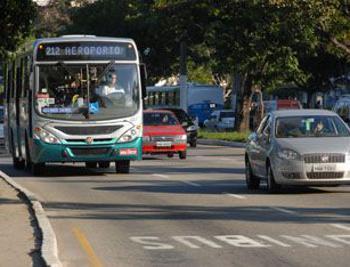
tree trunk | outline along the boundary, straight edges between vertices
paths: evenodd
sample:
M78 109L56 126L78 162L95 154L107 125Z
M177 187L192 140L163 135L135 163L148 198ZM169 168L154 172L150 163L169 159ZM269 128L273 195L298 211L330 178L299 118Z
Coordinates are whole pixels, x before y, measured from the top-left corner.
M244 132L249 131L250 127L250 113L251 101L251 97L248 95L244 95L243 98L242 109L240 113L241 115L241 119L239 125L239 130L240 132Z

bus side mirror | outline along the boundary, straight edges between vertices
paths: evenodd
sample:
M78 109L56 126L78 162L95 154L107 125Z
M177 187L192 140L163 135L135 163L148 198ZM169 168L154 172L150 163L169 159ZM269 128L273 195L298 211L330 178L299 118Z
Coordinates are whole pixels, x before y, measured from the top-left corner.
M145 99L147 95L146 91L146 87L147 73L146 67L144 63L142 63L141 65L140 63L140 67L141 83L142 95L142 99Z

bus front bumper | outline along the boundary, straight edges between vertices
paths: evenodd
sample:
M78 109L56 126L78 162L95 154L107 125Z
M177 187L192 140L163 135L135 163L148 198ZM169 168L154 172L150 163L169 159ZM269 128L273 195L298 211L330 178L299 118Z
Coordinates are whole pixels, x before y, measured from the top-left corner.
M77 162L100 161L134 160L142 160L142 138L138 138L133 141L126 143L117 143L101 145L80 145L58 144L48 144L38 140L33 140L32 152L31 156L33 163L50 162Z

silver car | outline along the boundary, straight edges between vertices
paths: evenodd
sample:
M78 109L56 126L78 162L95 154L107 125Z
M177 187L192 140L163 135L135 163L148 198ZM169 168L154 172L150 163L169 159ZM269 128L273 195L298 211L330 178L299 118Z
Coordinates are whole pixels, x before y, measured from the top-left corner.
M267 179L267 191L271 193L278 191L282 185L310 185L308 186L350 184L350 129L336 113L324 110L284 110L272 112L266 115L256 132L252 133L249 137L246 147L245 159L246 167L246 184L249 189L255 189L259 188L261 179Z

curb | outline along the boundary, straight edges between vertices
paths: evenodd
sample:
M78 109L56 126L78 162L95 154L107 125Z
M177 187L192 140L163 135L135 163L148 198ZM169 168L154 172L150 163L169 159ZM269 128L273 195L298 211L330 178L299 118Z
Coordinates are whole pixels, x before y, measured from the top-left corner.
M229 141L214 139L197 139L197 143L200 144L205 145L220 146L224 146L240 148L245 148L246 144L241 142L237 142Z
M56 236L49 221L41 204L37 199L37 197L31 192L17 183L10 177L0 170L0 177L2 179L16 190L24 195L24 196L29 202L34 212L34 215L38 223L38 227L42 234L41 256L47 266L54 267L61 267L63 266L58 257L58 252Z

